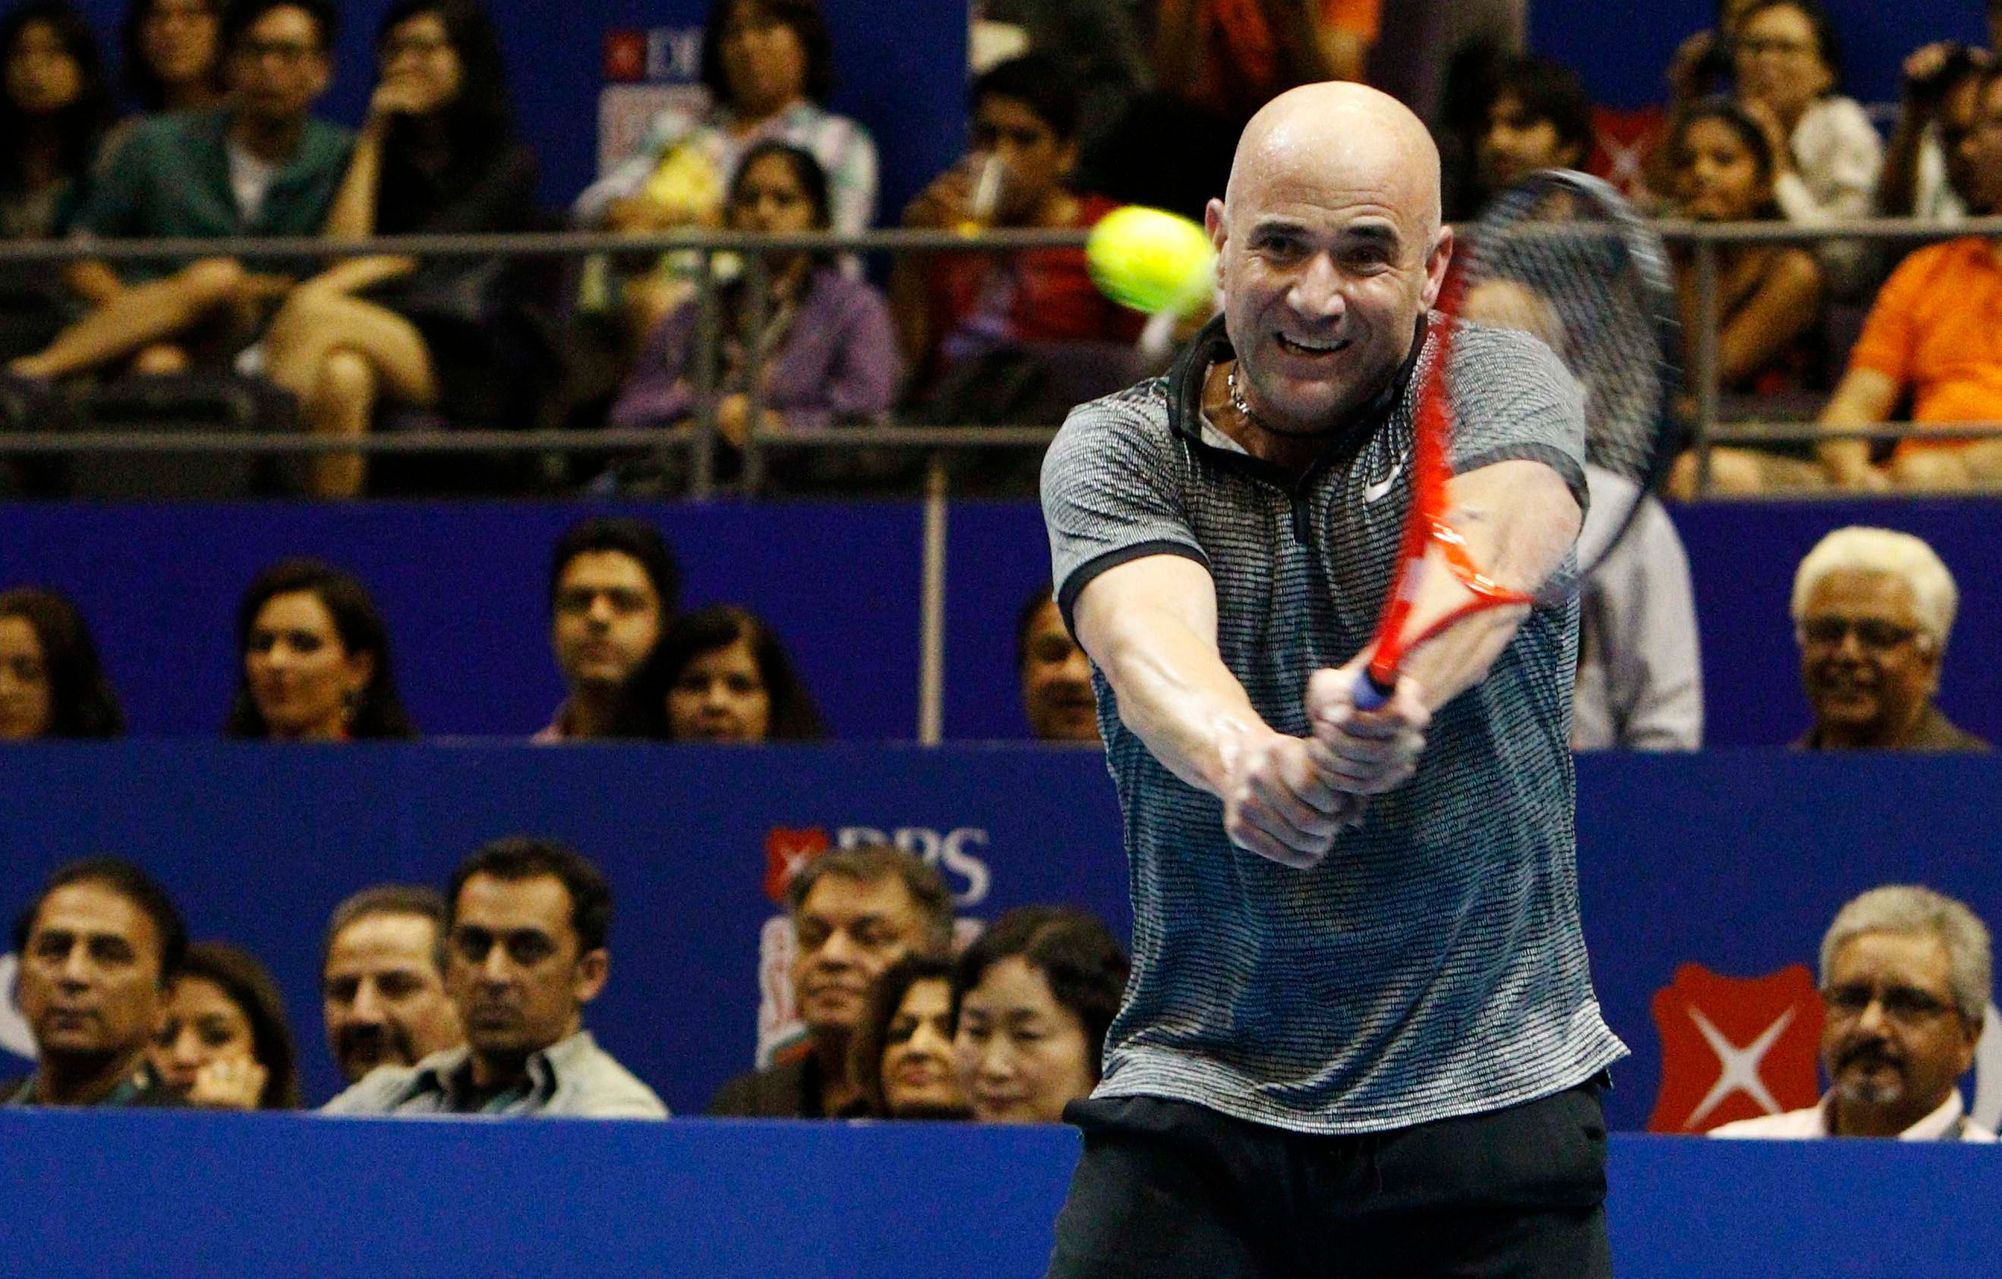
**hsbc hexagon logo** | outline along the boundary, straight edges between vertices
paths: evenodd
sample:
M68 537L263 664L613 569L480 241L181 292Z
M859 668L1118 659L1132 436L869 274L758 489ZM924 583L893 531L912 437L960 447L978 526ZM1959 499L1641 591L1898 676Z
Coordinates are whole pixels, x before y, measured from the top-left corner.
M1651 1006L1662 1047L1660 1090L1647 1129L1667 1133L1702 1133L1728 1122L1808 1107L1820 1097L1818 1062L1823 1011L1814 976L1800 964L1762 977L1736 978L1720 975L1695 962L1679 966L1670 985L1656 994Z

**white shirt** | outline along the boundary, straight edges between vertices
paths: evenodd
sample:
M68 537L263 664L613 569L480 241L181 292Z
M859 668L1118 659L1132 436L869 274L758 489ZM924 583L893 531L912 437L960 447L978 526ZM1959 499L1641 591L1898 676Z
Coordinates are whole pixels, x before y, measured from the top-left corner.
M253 226L259 219L267 195L280 170L280 166L262 161L231 140L226 145L230 184L242 223Z
M1860 105L1848 97L1829 96L1816 101L1801 117L1789 139L1794 169L1775 183L1774 196L1789 221L1806 226L1822 226L1870 216L1883 159L1882 139ZM1837 293L1851 292L1860 282L1868 244L1858 241L1822 241L1817 253Z
M1708 1136L1731 1139L1817 1139L1829 1137L1828 1114L1833 1099L1830 1093L1813 1107L1729 1123L1712 1130ZM1958 1090L1953 1090L1940 1106L1899 1134L1899 1141L1930 1141L1953 1140L1978 1143L1996 1143L1995 1133L1965 1117L1964 1104Z

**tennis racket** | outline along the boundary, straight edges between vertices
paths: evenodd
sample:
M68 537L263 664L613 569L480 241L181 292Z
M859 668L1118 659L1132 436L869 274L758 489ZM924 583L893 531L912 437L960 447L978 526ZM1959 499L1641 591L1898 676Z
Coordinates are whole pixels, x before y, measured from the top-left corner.
M1389 700L1402 662L1413 649L1471 613L1498 607L1562 602L1617 546L1671 462L1679 437L1672 415L1679 384L1674 294L1662 240L1610 185L1581 173L1552 170L1536 173L1500 196L1456 246L1454 265L1430 328L1435 345L1421 379L1410 462L1412 495L1392 586L1379 620L1372 660L1356 680L1355 705L1369 711ZM1578 572L1558 574L1538 591L1521 590L1491 578L1453 525L1449 489L1457 415L1454 402L1456 340L1467 323L1526 330L1553 350L1584 389L1588 473L1592 474L1593 534L1580 546ZM1411 613L1425 577L1440 562L1466 586L1470 598L1448 615L1412 632Z

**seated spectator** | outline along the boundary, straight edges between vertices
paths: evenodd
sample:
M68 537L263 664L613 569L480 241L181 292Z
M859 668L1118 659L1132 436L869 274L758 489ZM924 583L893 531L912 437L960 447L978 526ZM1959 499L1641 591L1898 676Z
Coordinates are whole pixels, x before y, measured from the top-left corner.
M0 1084L0 1106L171 1106L181 1104L178 1093L162 1083L147 1062L147 1050L188 945L182 917L165 890L139 867L117 858L94 858L65 865L52 874L16 924L13 940L19 959L16 1000L36 1044L37 1069L30 1079Z
M1789 222L1818 227L1870 216L1882 162L1882 140L1859 103L1836 92L1840 85L1841 56L1832 21L1819 0L1755 0L1742 11L1733 45L1737 100L1767 132L1775 163L1774 196ZM1834 291L1845 295L1859 288L1867 246L1853 241L1822 241L1818 251Z
M95 644L79 612L68 599L52 591L24 588L0 592L0 742L48 738L107 738L122 735L125 722L115 694L103 671Z
M1700 643L1688 557L1674 525L1659 501L1646 495L1632 517L1633 525L1609 554L1602 551L1604 540L1618 532L1617 521L1633 507L1633 482L1601 468L1587 465L1587 481L1592 495L1579 541L1579 560L1599 565L1585 583L1580 597L1579 662L1574 693L1573 750L1615 749L1649 751L1697 750L1702 744L1703 714Z
M656 1094L599 1047L583 1023L583 1007L601 995L609 976L608 938L612 915L612 891L597 867L573 850L553 841L514 836L489 843L460 864L448 888L448 988L465 1030L467 1044L431 1054L412 1066L382 1066L324 1107L332 1114L479 1114L507 1116L660 1119L668 1114Z
M581 227L645 234L689 226L715 226L722 221L724 198L743 155L762 140L782 140L813 153L828 176L832 227L846 236L867 230L874 218L877 195L877 152L868 131L853 120L825 109L834 81L832 42L818 0L714 0L703 28L700 77L713 105L700 114L672 107L655 118L635 151L577 199L572 215ZM686 296L689 273L685 262L627 284L621 305L635 346Z
M1724 1124L1709 1134L1721 1138L1782 1138L1873 1137L1920 1141L1996 1142L1996 1134L1969 1118L1955 1082L1971 1068L1991 997L1990 935L1980 919L1963 903L1920 886L1892 885L1869 890L1841 907L1820 950L1821 992L1825 1009L1820 1060L1832 1087L1814 1107Z
M1796 573L1791 609L1801 653L1803 683L1816 724L1794 747L1809 750L1986 751L1989 744L1953 725L1935 704L1943 655L1957 610L1958 592L1952 575L1927 543L1907 533L1851 526L1826 535L1802 561Z
M108 239L318 235L348 159L348 131L310 117L309 111L329 83L336 14L329 0L247 0L228 9L221 27L233 94L213 111L166 114L138 123L118 148L116 163L102 167L72 225L76 233ZM250 271L234 260L213 257L177 269L165 264L76 264L66 275L71 286L93 309L41 352L12 361L13 374L39 380L62 378L130 362L141 372L174 372L187 368L196 355L230 359L255 336L271 304L292 286L288 277Z
M236 631L242 674L224 732L231 738L298 742L414 738L417 732L397 695L386 626L364 587L353 576L314 559L289 559L273 565L254 580L239 606Z
M50 240L63 236L84 192L111 117L112 105L94 36L84 19L64 0L34 0L15 6L0 23L0 174L0 241ZM47 263L0 267L0 359L25 354L44 346L73 315L69 293L49 280Z
M460 1046L465 1041L457 1011L445 989L447 906L442 896L433 889L393 884L364 889L337 906L329 925L320 978L327 1043L343 1078L352 1085L383 1065L409 1067L437 1052Z
M1032 594L1019 617L1016 636L1016 655L1024 706L1033 738L1045 742L1100 743L1096 703L1090 662L1070 634L1054 601L1051 587L1045 585Z
M559 541L553 553L549 592L552 648L567 691L566 699L534 741L542 743L584 740L617 735L628 684L655 651L663 629L678 609L680 578L677 562L657 528L631 518L595 517L570 528Z
M624 722L630 735L699 742L753 744L769 741L816 741L826 736L820 714L781 641L765 621L741 607L714 604L672 621L649 664L633 681Z
M1824 275L1815 255L1795 246L1738 242L1716 247L1715 358L1718 389L1726 395L1758 396L1803 389L1818 382L1823 355L1819 323ZM1780 213L1772 190L1776 172L1770 138L1749 114L1728 99L1708 99L1680 114L1668 143L1672 213L1695 221L1725 223L1778 219ZM1803 449L1714 448L1709 452L1710 484L1728 493L1817 483L1816 467L1802 455ZM1693 367L1705 319L1693 252L1683 247L1672 250L1686 364ZM1671 486L1680 497L1692 496L1696 487L1697 457L1692 453L1680 459Z
M1877 211L1885 217L1915 217L1947 224L1966 218L1971 185L1965 143L1974 126L1983 76L1992 62L1987 51L1950 42L1938 42L1922 47L1904 59L1900 113L1888 147L1878 190Z
M798 1012L808 1031L807 1049L801 1055L725 1083L707 1110L713 1116L788 1118L841 1118L865 1114L867 1102L851 1072L851 1049L873 985L892 964L911 954L943 956L950 950L953 928L952 899L937 871L913 855L884 845L828 852L795 873L787 897L796 943L791 975Z
M1042 54L1061 64L1073 82L1081 87L1080 146L1087 165L1101 153L1137 98L1151 86L1152 72L1135 5L1123 0L974 0L971 8L970 69L975 75L1022 53Z
M220 942L190 944L172 989L149 1054L154 1073L192 1105L222 1109L297 1109L300 1103L292 1040L280 991L262 964L253 955Z
M346 259L294 289L275 318L265 343L267 376L298 396L304 427L314 434L353 438L368 434L378 402L435 409L455 424L490 426L524 425L537 396L535 352L506 259L369 257ZM397 0L384 16L376 39L379 79L323 233L332 241L353 241L374 235L503 233L535 230L536 159L516 137L499 40L479 0ZM311 493L320 497L353 497L362 490L367 465L362 454L319 454L313 461Z
M892 278L893 310L906 354L920 386L932 386L943 373L976 357L1028 343L1131 341L1139 335L1143 317L1108 300L1091 281L1081 249L1036 249L999 253L956 253L900 258ZM1001 63L975 80L970 90L973 148L969 155L930 184L905 210L903 225L914 228L1088 228L1116 206L1102 197L1076 194L1067 183L1077 157L1078 102L1075 89L1057 65L1031 55ZM971 407L943 416L971 421Z
M760 433L811 432L842 424L881 418L892 405L902 369L885 301L868 283L847 278L825 254L798 251L768 259L769 288L761 329L752 333L752 303L743 274L722 285L717 298L721 343L715 388L717 429L730 447L742 448L750 429L748 388L753 369L759 370L763 401ZM810 152L782 141L765 141L747 151L731 185L726 217L729 229L748 233L795 234L831 226L826 175ZM609 417L613 427L690 429L696 425L700 306L692 299L673 311L650 335Z
M1591 103L1581 81L1572 70L1548 59L1522 55L1504 62L1497 72L1494 92L1487 109L1487 124L1477 149L1482 187L1487 196L1500 193L1539 170L1554 168L1582 169L1592 147Z
M1908 397L1915 423L1946 425L2002 419L2002 361L1995 358L1990 314L2002 301L2002 263L1987 238L1971 237L1921 247L1905 258L1880 290L1849 360L1849 368L1818 420L1827 427L1861 427L1884 423ZM2002 479L2002 440L1937 440L1921 435L1900 440L1886 465L1874 464L1869 440L1830 438L1818 445L1824 481L1849 490L1879 491L1892 487L1948 491L1990 486ZM1983 78L1978 119L1964 146L1973 211L1988 215L2002 208L2002 77L1992 72Z
M1069 1103L1089 1096L1102 1075L1104 1040L1120 1005L1130 965L1124 951L1100 919L1067 907L1032 906L1007 911L962 954L956 966L953 1005L956 1056L961 1082L976 1121L991 1123L1056 1123Z
M207 110L221 105L228 89L220 34L222 0L131 0L124 14L120 31L126 92L139 111L146 114Z
M869 1116L911 1120L958 1120L970 1115L954 1067L951 1027L951 961L937 955L910 955L890 966L872 986L865 1015L854 1034L850 1071Z

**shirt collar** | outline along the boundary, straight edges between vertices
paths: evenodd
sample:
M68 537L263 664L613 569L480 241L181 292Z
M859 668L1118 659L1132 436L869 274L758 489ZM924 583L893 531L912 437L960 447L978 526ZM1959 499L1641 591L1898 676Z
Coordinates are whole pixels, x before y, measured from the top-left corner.
M1168 376L1169 417L1172 429L1189 441L1239 465L1291 478L1287 471L1250 455L1232 439L1227 447L1216 443L1212 437L1224 435L1208 422L1202 406L1210 368L1235 356L1222 313L1212 318L1178 357ZM1411 351L1389 381L1374 397L1326 435L1326 446L1308 473L1313 474L1331 460L1353 454L1371 435L1388 421L1402 400L1426 345L1430 316L1422 315L1417 319Z
M1929 1141L1958 1140L1961 1135L1965 1110L1963 1099L1957 1089L1952 1089L1938 1107L1899 1134L1899 1141ZM1834 1095L1832 1091L1825 1095L1818 1109L1819 1132L1815 1135L1826 1137L1832 1132L1832 1119Z
M595 1042L588 1031L581 1031L530 1055L525 1064L527 1078L526 1095L539 1105L547 1102L583 1059L595 1052ZM471 1090L470 1048L461 1046L434 1054L418 1063L408 1085L408 1095L415 1096L430 1093L442 1094L451 1110L460 1111Z

